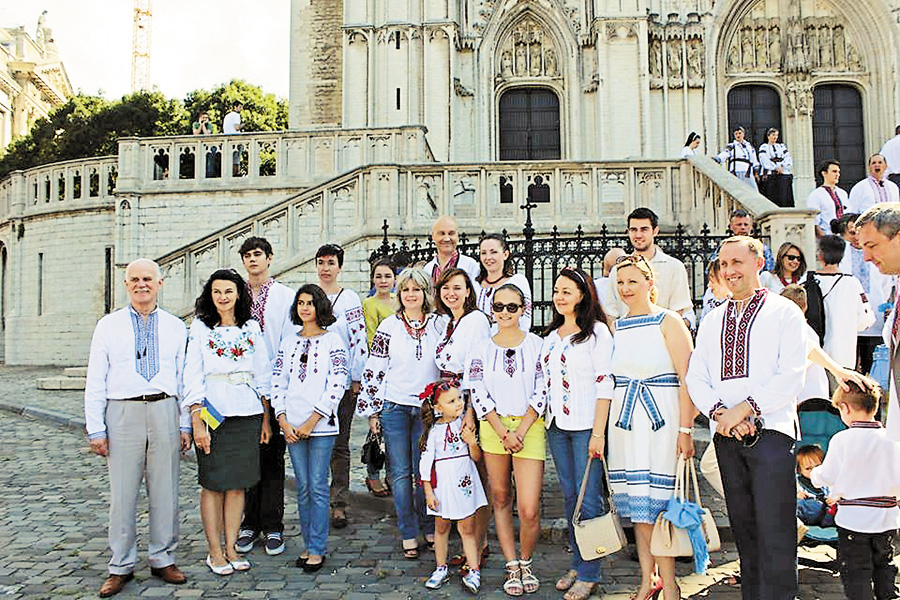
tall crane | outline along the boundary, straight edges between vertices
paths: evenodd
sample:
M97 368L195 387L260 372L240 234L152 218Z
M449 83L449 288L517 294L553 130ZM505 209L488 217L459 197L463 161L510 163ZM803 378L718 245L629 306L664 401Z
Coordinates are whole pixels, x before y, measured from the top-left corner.
M150 83L150 61L151 39L151 0L134 0L133 50L132 55L131 91L148 90Z

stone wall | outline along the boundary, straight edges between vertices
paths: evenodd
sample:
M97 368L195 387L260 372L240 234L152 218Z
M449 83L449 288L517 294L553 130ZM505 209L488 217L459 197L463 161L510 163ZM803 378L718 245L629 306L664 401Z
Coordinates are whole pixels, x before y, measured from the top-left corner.
M289 123L292 128L302 128L317 125L342 125L341 109L343 80L342 35L343 0L291 0L291 70Z

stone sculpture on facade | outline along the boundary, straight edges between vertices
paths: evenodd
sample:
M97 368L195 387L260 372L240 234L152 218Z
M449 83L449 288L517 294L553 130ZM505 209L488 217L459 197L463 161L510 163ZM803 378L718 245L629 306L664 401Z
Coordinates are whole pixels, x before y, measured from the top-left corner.
M537 21L527 17L515 26L501 45L498 75L502 80L514 77L558 77L560 70L558 62L558 54L551 43L552 37Z

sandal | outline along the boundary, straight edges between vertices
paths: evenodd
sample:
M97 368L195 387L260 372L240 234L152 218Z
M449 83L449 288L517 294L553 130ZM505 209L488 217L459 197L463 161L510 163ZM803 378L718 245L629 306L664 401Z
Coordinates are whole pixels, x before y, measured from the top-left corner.
M414 547L408 548L403 545L403 541L401 541L401 549L403 553L405 559L410 560L415 560L419 559L420 555L418 544Z
M344 509L333 509L332 513L331 522L331 526L336 529L342 529L347 526L348 522Z
M367 478L365 480L365 484L368 491L371 495L375 497L382 498L387 497L391 495L390 491L384 488L380 480L374 480L378 485L377 489L374 484L373 486L373 481Z
M651 600L655 598L658 598L663 588L663 583L661 578L654 581L650 590L641 600ZM638 600L638 594L633 594L630 598L630 600Z
M434 550L435 541L433 537L430 541L426 535L425 539L425 543L426 549L430 550Z
M577 580L575 582L563 597L563 600L588 600L594 590L596 584L592 582L588 582Z
M517 597L523 595L524 591L522 576L522 572L519 561L514 560L506 563L505 567L506 575L506 580L503 584L503 590L507 595Z
M532 571L533 559L528 560L520 560L519 562L521 573L521 579L524 592L529 594L537 592L540 587L540 582Z
M561 591L566 591L570 589L577 580L577 571L573 570L569 570L561 577L557 580L555 586L556 590Z

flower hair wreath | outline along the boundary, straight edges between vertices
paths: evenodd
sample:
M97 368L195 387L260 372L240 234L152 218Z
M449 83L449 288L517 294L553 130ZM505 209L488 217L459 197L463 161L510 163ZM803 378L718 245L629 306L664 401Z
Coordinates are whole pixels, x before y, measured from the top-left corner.
M452 388L459 388L459 381L455 379L450 380L443 380L430 383L425 387L424 391L419 394L419 399L428 402L434 406L435 399L438 392L443 392L448 391Z

